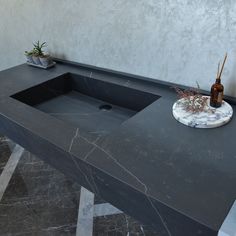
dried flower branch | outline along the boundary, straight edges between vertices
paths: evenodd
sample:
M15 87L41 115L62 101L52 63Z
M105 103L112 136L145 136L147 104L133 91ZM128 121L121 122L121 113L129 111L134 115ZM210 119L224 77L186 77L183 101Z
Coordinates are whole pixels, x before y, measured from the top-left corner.
M201 94L200 93L200 88L198 82L197 84L198 88L196 89L193 88L191 89L182 90L182 89L175 87L175 91L176 91L178 96L181 101L178 101L182 104L181 105L185 111L193 113L208 112L215 112L210 109L209 108L207 103L208 97L204 96Z

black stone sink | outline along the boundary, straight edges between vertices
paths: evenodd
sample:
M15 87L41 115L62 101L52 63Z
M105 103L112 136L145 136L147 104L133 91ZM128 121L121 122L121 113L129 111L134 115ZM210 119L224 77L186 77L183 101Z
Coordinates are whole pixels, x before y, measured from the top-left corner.
M88 77L83 76L70 73L66 73L58 77L13 95L12 97L39 110L51 115L72 125L81 128L92 135L99 136L108 134L126 120L134 115L159 98L157 95L145 92L128 87L123 86Z
M172 107L177 98L173 86L183 87L160 81L75 63L57 60L57 65L49 70L43 70L31 67L25 64L0 72L0 132L67 176L124 212L145 224L152 226L158 231L158 235L217 236L236 198L236 167L235 133L236 121L235 117L224 127L208 130L193 129L182 125L172 117ZM235 111L235 98L228 99Z

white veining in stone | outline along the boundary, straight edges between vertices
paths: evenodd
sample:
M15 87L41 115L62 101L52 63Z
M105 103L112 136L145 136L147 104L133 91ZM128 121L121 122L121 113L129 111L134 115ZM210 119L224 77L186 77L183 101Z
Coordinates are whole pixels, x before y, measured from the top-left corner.
M79 130L77 127L75 134L72 139L70 143L69 150L68 150L70 154L75 138L76 139L77 138L79 131Z
M141 224L140 227L140 228L143 234L143 236L146 236L145 232Z
M147 198L147 199L154 210L156 214L161 221L168 235L169 236L171 236L171 233L166 223L161 215L159 211L155 206L152 201L149 195L148 194L148 189L145 183L144 183L135 175L124 166L113 156L107 151L98 145L94 142L91 142L87 139L79 134L79 130L77 127L75 134L72 138L71 142L70 143L69 152L71 155L71 157L77 168L79 169L86 179L87 182L90 186L94 193L98 193L99 196L99 193L98 188L97 188L95 183L93 180L93 183L90 182L88 177L82 170L79 166L71 153L71 150L74 143L74 140L79 137L80 138L84 139L88 143L93 145L92 152L91 150L87 156L86 154L86 160L96 149L96 148L100 150L107 155L110 159L114 161L114 163L122 169L138 182L144 189L144 192ZM92 178L92 173L90 177Z
M223 102L222 106L218 108L212 108L209 104L209 96L207 101L208 107L209 108L205 111L198 113L194 113L184 110L183 106L183 102L185 98L183 98L174 103L172 111L173 111L173 115L177 121L178 120L181 123L188 126L196 128L215 128L224 125L230 121L233 115L233 110L231 106L231 105L224 101Z
M126 215L123 217L125 217L127 230L127 235L125 236L130 236L129 227L129 222Z
M83 137L79 135L79 128L76 128L75 134L72 138L70 143L68 153L69 151L72 160L75 164L76 168L80 171L86 180L86 181L90 187L92 191L98 195L99 197L100 195L99 191L93 179L92 173L90 173L92 174L88 177L79 165L75 158L71 153L71 150L73 146L75 139L79 137L81 138ZM85 139L88 143L92 144L94 143L90 142L86 139ZM92 182L89 180L89 177L91 178ZM91 169L86 170L88 171Z
M218 236L236 236L236 201L235 201L223 223L218 233Z

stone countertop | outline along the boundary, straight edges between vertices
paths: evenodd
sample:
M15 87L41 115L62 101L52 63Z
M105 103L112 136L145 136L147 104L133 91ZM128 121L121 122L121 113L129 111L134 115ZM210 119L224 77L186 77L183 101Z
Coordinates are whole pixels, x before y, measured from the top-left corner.
M236 138L236 121L234 117L228 125L214 129L196 129L184 126L176 121L172 115L172 106L176 99L176 95L170 84L141 77L106 70L75 63L64 62L59 60L56 67L46 70L31 67L25 64L0 72L0 131L7 136L87 188L94 192L120 209L142 221L151 225L159 230L159 235L216 235L236 199L236 151L234 147ZM61 75L68 72L74 73L157 94L161 97L150 105L126 121L117 129L110 134L100 139L95 140L83 131L36 109L13 99L11 95ZM235 112L235 107L232 100L231 104Z

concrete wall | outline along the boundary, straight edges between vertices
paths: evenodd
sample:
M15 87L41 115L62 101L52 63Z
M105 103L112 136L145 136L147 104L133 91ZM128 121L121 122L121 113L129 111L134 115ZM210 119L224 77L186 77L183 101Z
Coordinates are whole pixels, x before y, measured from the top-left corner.
M226 50L229 54L223 79L226 93L236 97L236 1L232 0L102 0L0 0L0 69L4 69L17 64L24 62L23 51L31 47L32 42L39 39L47 42L50 50L55 56L75 61L112 69L192 86L198 81L202 88L209 89L215 78L218 60L223 59Z

